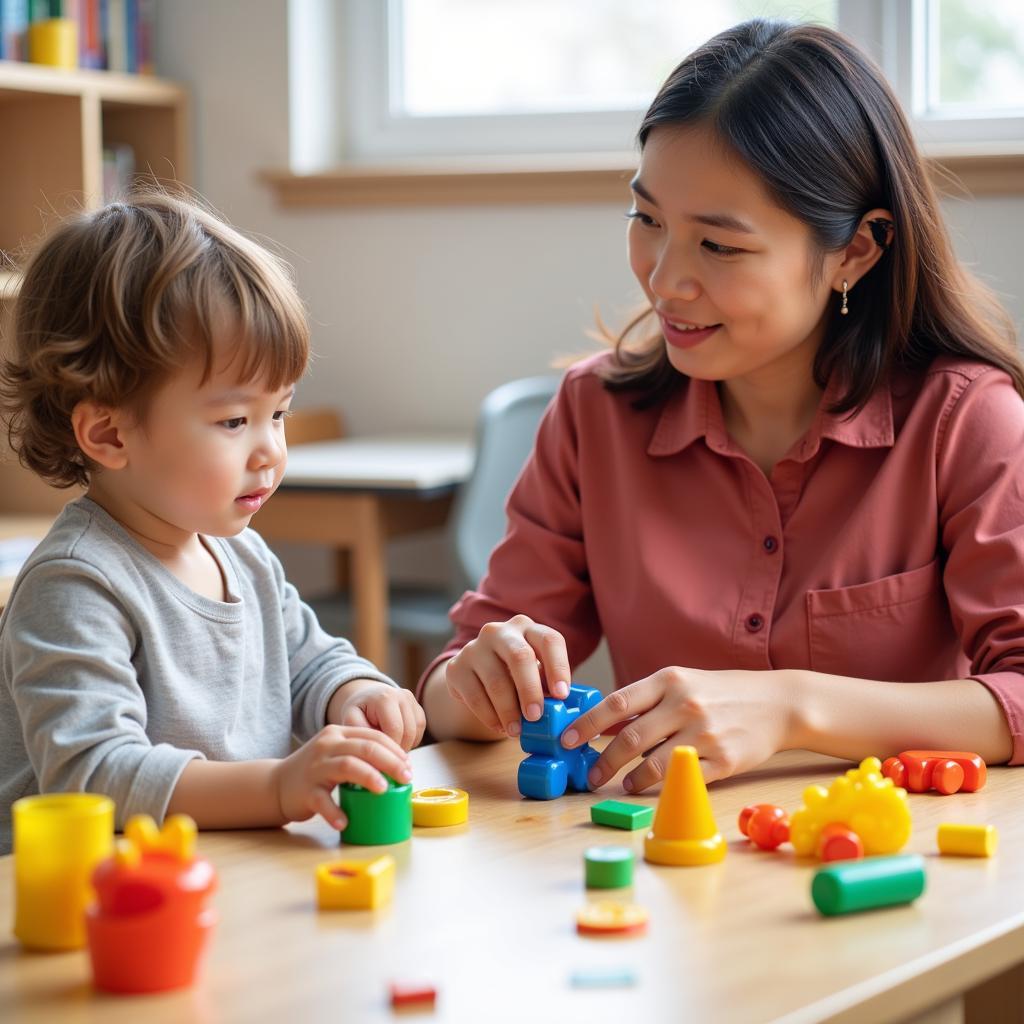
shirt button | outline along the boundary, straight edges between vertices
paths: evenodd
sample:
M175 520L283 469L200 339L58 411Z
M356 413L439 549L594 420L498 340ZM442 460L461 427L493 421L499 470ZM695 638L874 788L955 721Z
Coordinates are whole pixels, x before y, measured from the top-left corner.
M765 551L770 554L775 552L778 547L778 540L773 536L768 535L763 539L763 546Z
M748 617L745 624L748 631L752 633L756 633L762 629L764 625L763 617L757 614L753 614Z

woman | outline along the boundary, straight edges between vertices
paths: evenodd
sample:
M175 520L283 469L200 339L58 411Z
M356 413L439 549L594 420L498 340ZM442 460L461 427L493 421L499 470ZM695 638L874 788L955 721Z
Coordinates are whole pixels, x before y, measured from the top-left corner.
M542 423L533 454L509 500L509 528L480 586L452 608L457 635L420 684L430 730L436 737L517 735L521 713L535 720L545 691L563 696L573 667L607 636L618 688L562 738L571 747L628 718L589 778L595 788L639 757L622 786L635 793L660 780L673 745L695 745L709 782L754 767L782 748L800 747L855 760L911 747L970 749L990 762L1024 761L1024 374L1007 316L957 262L909 127L880 71L844 37L826 28L751 21L718 35L683 61L661 89L643 120L628 237L630 263L650 306L625 332L651 324L650 336L574 366Z

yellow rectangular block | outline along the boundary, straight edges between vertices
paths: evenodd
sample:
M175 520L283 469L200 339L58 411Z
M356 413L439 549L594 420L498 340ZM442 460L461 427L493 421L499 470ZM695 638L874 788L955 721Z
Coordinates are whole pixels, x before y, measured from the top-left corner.
M994 826L984 825L941 824L938 828L937 843L940 853L944 855L986 857L993 856L996 849L998 834Z
M316 873L318 905L320 909L374 909L388 903L393 895L395 872L395 860L389 854L368 860L341 859L317 865Z

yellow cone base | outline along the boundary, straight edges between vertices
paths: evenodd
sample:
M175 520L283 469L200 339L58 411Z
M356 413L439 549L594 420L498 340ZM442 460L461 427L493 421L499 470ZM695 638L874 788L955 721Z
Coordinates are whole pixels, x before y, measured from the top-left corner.
M726 856L727 846L722 835L718 833L709 838L691 840L658 838L651 831L645 839L644 856L647 861L652 863L673 866L701 866L721 862Z

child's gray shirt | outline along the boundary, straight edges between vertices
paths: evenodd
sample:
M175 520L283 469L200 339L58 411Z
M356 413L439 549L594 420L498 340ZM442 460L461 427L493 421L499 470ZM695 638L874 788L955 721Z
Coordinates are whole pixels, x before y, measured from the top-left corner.
M223 569L228 600L218 601L194 593L93 501L83 497L68 504L20 573L0 622L0 854L11 847L11 804L20 797L43 791L87 791L107 794L115 800L118 826L135 813L148 813L160 822L184 766L194 758L227 761L286 757L293 737L303 742L323 728L329 699L340 684L359 677L395 684L355 651L349 641L326 635L260 536L250 528L233 538L204 538Z

